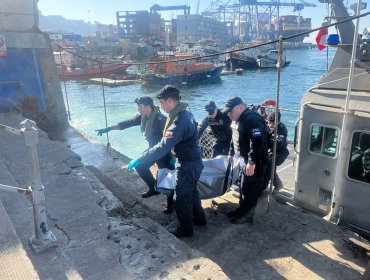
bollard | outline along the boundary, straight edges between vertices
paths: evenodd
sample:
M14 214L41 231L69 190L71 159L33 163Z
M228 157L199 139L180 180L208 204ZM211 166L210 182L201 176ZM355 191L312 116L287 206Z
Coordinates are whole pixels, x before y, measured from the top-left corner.
M38 252L55 245L57 240L54 234L49 230L46 216L45 203L44 186L42 185L37 152L38 132L33 121L26 119L21 124L21 130L24 136L26 146L29 159L29 174L32 191L32 200L35 231L35 235L29 239L31 246L34 251Z

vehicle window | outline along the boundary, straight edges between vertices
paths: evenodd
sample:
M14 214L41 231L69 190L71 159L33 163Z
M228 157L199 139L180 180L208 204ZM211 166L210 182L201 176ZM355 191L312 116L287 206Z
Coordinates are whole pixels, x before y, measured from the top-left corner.
M348 175L350 178L364 182L370 183L370 132L365 132L355 132L352 137L351 150L351 154L348 166Z
M333 157L336 155L337 148L338 130L334 128L331 128L318 125L313 125L311 129L311 134L310 151L328 156Z

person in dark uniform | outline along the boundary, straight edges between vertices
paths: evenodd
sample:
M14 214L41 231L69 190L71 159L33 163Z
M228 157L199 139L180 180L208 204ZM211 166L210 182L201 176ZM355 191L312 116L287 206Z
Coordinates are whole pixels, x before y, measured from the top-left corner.
M142 156L131 161L128 166L129 169L138 168L141 164L149 165L172 150L177 159L176 170L177 174L175 210L179 221L179 226L170 232L177 237L185 237L193 235L193 225L203 226L206 225L206 218L196 186L203 168L197 130L197 124L192 114L186 109L188 105L180 101L180 94L177 88L170 86L166 86L160 90L157 96L159 99L163 110L169 114L167 120L162 139L158 144L144 152Z
M214 101L208 101L205 106L205 110L208 112L208 116L205 117L200 125L199 125L198 129L199 139L207 127L210 126L215 138L212 148L211 159L219 155L228 155L229 150L230 146L232 132L230 127L231 121L227 114L220 111L217 107Z
M153 99L146 96L136 98L135 103L137 103L139 114L132 118L121 122L116 125L109 127L96 130L99 136L112 130L123 130L135 126L141 126L141 130L149 144L149 148L155 146L162 138L163 131L166 121L166 117L160 112L158 107L153 105ZM136 170L140 177L144 180L148 187L148 191L142 194L142 198L148 198L154 195L160 194L154 189L156 182L150 170L150 168L155 162L159 168L167 168L173 170L174 168L174 164L172 164L172 156L170 151L150 164L143 164L139 167ZM167 197L167 205L163 213L171 213L174 207L173 194Z
M276 167L281 165L285 161L289 154L289 150L287 148L288 143L287 139L288 131L285 125L280 121L281 117L281 113L278 111L277 134L276 152L275 167L274 180L273 184L275 188L274 189L275 193L284 186L276 172ZM269 154L270 166L272 165L271 160L272 162L273 157L274 135L276 130L275 127L275 112L271 112L268 117L269 137ZM267 175L271 178L271 166ZM269 179L266 183L268 184Z
M234 126L229 156L229 160L233 160L234 155L240 157L240 195L240 204L238 208L227 213L232 223L247 222L252 223L256 205L262 189L264 165L266 164L267 158L268 139L266 122L260 114L247 108L242 99L238 97L230 97L225 103L224 112L227 112Z

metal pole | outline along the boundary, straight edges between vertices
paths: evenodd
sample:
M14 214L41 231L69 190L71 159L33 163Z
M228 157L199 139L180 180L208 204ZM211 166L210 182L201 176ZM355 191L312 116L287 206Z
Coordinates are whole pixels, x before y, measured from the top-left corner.
M105 124L107 128L108 126L107 117L106 106L106 102L104 86L104 81L102 71L102 62L99 62L98 64L99 66L100 72L101 84L102 88L103 102L104 106ZM107 142L107 146L106 151L110 153L111 151L111 147L109 139L109 133L110 132L106 133Z
M29 170L30 182L32 190L32 198L35 232L35 236L29 239L31 246L34 251L38 252L55 245L57 240L53 233L49 230L47 220L45 208L45 203L44 186L42 185L37 152L38 134L37 130L33 121L27 119L21 123L21 130L24 136L26 146L29 159L29 164L30 168Z
M343 179L345 173L341 172L343 171L346 165L345 157L348 153L350 141L350 134L348 133L347 124L348 115L351 113L349 109L349 105L351 92L354 73L354 67L356 56L358 36L359 22L359 18L357 18L356 23L353 42L348 84L342 123L342 129L339 142L337 163L335 179L333 189L331 210L328 216L329 220L337 224L339 223L341 209L337 205L338 196L338 190L342 189L344 183ZM358 3L356 15L360 15L361 5L361 0L359 0Z
M271 161L271 171L270 182L268 200L267 211L269 215L270 206L270 202L272 194L272 187L274 182L276 165L275 160L276 162L276 152L277 142L278 120L279 109L280 97L280 86L281 70L283 62L283 36L279 36L278 55L278 61L276 66L277 68L277 77L276 98L275 110L274 131L274 136L273 153Z
M31 193L31 188L26 189L12 186L1 184L0 185L0 190L11 192L22 193L22 192L25 193Z

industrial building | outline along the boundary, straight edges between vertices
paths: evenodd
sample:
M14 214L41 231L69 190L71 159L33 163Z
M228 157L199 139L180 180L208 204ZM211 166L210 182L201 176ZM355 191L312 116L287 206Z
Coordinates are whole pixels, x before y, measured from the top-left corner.
M229 40L229 36L227 28L225 23L220 22L211 18L202 16L197 14L191 15L177 15L177 42L184 42L188 41L195 42L206 39L212 37L221 44L221 48L225 48Z
M142 38L157 40L164 39L164 24L161 19L160 14L156 13L150 13L144 10L145 11L120 11L116 12L118 34L120 38L124 38L129 39L133 42L138 42Z

